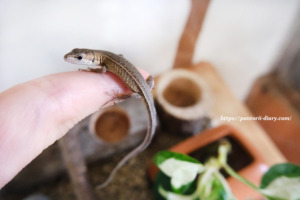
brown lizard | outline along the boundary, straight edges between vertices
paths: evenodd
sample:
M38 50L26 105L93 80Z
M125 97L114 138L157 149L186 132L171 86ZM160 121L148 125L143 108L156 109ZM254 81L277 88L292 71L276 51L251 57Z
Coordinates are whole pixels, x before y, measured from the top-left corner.
M118 55L111 52L101 50L81 49L74 49L69 53L64 56L65 61L75 64L79 64L93 66L98 66L95 68L90 68L90 67L86 70L81 70L83 71L103 73L107 70L113 73L119 77L128 87L133 93L129 94L117 94L113 101L115 101L132 97L137 98L142 98L145 103L148 113L149 118L148 129L147 133L142 143L122 159L113 170L106 181L102 184L96 188L102 188L108 185L114 176L118 169L124 165L127 161L137 154L145 149L150 143L154 135L157 123L156 114L156 110L154 104L152 95L151 90L154 84L153 78L151 75L146 81L137 69L126 59L122 55Z

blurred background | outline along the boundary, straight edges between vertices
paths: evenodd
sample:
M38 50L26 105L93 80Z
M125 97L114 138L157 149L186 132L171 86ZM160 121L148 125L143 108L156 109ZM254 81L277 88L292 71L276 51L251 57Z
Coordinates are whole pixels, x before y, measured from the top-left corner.
M154 0L150 1L142 0L95 0L81 1L77 0L69 1L65 0L43 1L30 0L26 1L16 0L0 0L0 92L16 84L45 75L66 71L76 70L77 68L63 61L63 55L74 48L80 48L103 49L122 54L137 66L146 70L155 75L165 71L172 67L178 43L190 10L190 1L174 0ZM213 64L225 80L236 97L243 100L248 93L255 79L270 70L276 59L281 53L291 33L292 28L297 19L297 14L300 4L299 0L262 0L226 0L228 1L214 0L210 3L197 45L193 60L196 63L200 61L208 61Z
M150 147L133 159L120 170L118 177L106 190L94 191L90 188L90 194L94 194L103 199L129 199L133 196L143 199L150 199L152 191L146 171L156 152L167 149L189 137L210 128L224 124L236 127L247 141L254 146L269 165L287 160L300 165L299 153L300 133L300 66L300 0L201 0L100 0L74 1L60 0L47 1L27 0L0 0L0 92L20 83L49 74L76 70L80 67L64 62L63 55L75 48L102 49L122 54L136 66L144 69L154 75L160 75L153 93L156 101L160 126ZM115 144L110 144L90 129L96 126L106 111L101 110L83 120L59 141L48 148L7 185L5 191L13 199L19 199L32 194L44 194L51 199L75 199L74 192L78 190L65 175L75 164L66 164L69 156L76 163L79 158L82 166L87 163L92 186L102 182L119 160L125 155L127 150L136 146L144 137L148 119L142 101L125 101L119 105L119 115L113 109L116 122L110 118L102 124L119 128L127 134ZM164 90L175 91L174 99L189 100L196 96L197 101L186 107L179 105L186 109L177 120L167 106L159 103L159 81L176 70L163 73L173 68L179 67L175 65L189 53L193 54L190 75L178 81L179 76L168 84L175 87L168 87ZM264 117L289 117L284 121L260 120L230 121L222 120L219 116ZM199 84L196 91L182 80L202 80L210 87ZM191 120L188 110L199 104L201 109L207 108L207 113L202 110L192 111L200 116ZM121 115L127 117L129 130L115 125L124 119L117 116ZM80 157L75 155L76 151L68 149L76 141L77 153L83 153ZM186 33L186 29L198 36L198 31L197 27L201 27L199 36L194 38ZM238 157L234 156L234 163L241 161ZM169 120L164 119L165 113L171 116ZM261 176L260 171L255 169L254 174ZM194 129L186 134L187 127ZM186 45L195 52L187 51ZM116 135L108 130L107 135ZM89 192L77 192L77 194L84 194Z

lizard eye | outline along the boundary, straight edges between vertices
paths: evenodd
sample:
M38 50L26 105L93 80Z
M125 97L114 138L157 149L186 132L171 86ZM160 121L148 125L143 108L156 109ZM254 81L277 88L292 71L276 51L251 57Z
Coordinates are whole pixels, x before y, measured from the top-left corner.
M82 60L82 56L78 56L77 58L78 60Z

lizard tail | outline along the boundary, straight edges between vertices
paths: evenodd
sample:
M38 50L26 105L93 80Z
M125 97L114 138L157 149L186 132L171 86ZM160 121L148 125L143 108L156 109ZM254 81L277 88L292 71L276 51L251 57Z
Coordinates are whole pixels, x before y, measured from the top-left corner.
M96 187L96 189L100 189L104 188L111 182L115 175L118 170L128 161L133 157L145 149L150 143L155 132L156 126L156 112L154 107L147 104L148 115L149 117L148 129L145 137L143 141L139 146L134 149L123 158L115 167L112 171L107 179L101 184Z

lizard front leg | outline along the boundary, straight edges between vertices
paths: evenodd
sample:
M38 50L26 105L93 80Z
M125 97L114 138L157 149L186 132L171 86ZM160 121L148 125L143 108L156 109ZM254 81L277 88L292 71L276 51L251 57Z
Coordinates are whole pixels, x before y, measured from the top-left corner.
M105 73L107 71L107 67L105 66L101 66L97 68L93 68L89 67L86 69L79 69L79 71L91 72L98 73Z

